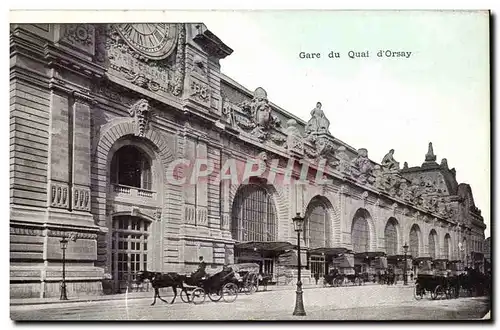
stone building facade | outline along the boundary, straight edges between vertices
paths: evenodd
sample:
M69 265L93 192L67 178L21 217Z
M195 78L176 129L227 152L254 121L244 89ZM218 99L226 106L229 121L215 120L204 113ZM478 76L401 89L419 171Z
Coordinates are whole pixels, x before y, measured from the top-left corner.
M222 73L219 63L233 51L202 24L13 24L10 28L10 126L10 267L11 297L56 297L60 290L62 254L59 243L62 237L70 238L66 255L68 290L70 295L102 293L103 279L110 278L116 292L129 284L135 272L144 269L166 272L192 272L201 255L212 268L235 262L256 262L280 284L282 276L296 269L296 238L291 219L299 212L305 219L303 266L306 277L336 267L348 272L367 272L400 262L404 243L409 243L412 259L426 257L475 263L482 248L485 225L467 184L457 184L454 169L449 169L445 158L439 165L430 144L422 167L400 167L390 151L379 164L369 158L367 149L356 149L337 139L329 131L330 123L318 102L307 123L272 103L263 88L250 91ZM231 180L220 177L236 169ZM250 175L244 175L250 161Z

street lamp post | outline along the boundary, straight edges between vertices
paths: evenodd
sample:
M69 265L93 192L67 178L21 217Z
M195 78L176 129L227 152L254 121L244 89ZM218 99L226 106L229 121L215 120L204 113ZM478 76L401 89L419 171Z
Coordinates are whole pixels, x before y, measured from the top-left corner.
M408 285L407 276L407 258L408 246L406 242L404 246L403 245L404 253L404 273L403 277L404 285Z
M68 244L68 240L64 237L63 237L60 242L60 246L62 250L63 257L62 262L62 276L61 291L60 300L68 300L67 295L65 277L65 261L66 263L65 256L65 252Z
M304 218L300 216L300 213L297 213L293 220L294 227L297 234L297 239L298 261L298 276L296 296L296 301L295 308L293 314L295 316L305 316L306 314L304 307L303 300L303 295L301 277L301 262L300 239L300 233L303 229Z

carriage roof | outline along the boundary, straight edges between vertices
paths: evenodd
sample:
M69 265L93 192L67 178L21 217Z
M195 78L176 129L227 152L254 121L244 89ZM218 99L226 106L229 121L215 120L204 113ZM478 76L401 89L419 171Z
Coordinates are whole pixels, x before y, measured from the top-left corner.
M259 272L260 268L259 264L255 263L238 263L240 264L235 264L228 266L230 267L236 272L245 271L257 273Z

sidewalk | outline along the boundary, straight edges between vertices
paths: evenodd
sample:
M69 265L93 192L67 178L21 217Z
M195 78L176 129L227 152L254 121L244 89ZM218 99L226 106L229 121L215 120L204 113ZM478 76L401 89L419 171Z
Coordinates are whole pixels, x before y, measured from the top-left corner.
M154 296L154 290L152 290L145 292L132 292L116 294L72 297L70 296L68 301L61 300L57 297L45 298L10 298L10 306L26 305L49 304L70 303L83 302L102 301L117 300L150 298L152 300ZM297 285L293 285L279 286L268 286L266 291L261 286L257 293L287 290L295 290ZM160 293L162 297L173 298L173 292L171 288L168 288L169 292L164 294ZM323 286L318 284L319 285L303 285L303 289L319 288ZM180 299L180 291L178 288L178 295L177 299Z
M152 290L146 292L134 292L106 295L95 295L91 296L67 297L70 299L66 301L61 300L57 297L47 298L10 298L10 306L29 305L49 304L72 303L90 302L101 301L119 300L132 299L143 299L148 298L152 300L154 296L154 291ZM257 294L276 291L285 291L287 290L292 291L296 290L296 283L278 286L273 285L267 287L267 290L263 290L263 288L259 286L259 291L255 293ZM402 283L390 286L377 284L378 283L366 283L362 286L371 286L376 285L389 288L405 287ZM316 284L303 284L303 289L305 290L319 288L323 288L322 284L314 285ZM170 287L168 293L163 294L161 293L162 298L173 298L173 293ZM177 299L180 299L180 290L178 290L178 295ZM335 287L329 287L327 288L335 289ZM406 287L411 287L411 284Z

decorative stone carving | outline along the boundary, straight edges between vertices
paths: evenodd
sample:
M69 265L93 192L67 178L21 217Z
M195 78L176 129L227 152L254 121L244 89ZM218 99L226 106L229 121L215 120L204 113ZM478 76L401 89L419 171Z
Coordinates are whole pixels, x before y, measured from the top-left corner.
M341 185L340 190L339 189L340 194L345 194L347 195L349 191L349 190L347 185Z
M71 45L75 48L82 50L92 55L94 54L95 42L95 27L91 24L80 24L60 24L63 30L63 36L60 41Z
M426 155L425 156L425 161L428 162L435 162L436 160L436 155L434 155L433 149L432 142L429 142L428 149L428 151Z
M449 169L448 166L447 159L445 158L443 158L441 162L441 167L444 169Z
M222 104L222 113L223 121L230 125L231 126L233 126L235 122L234 119L234 105L226 100L227 99L223 99Z
M368 152L366 148L358 149L358 154L356 158L352 160L351 165L351 172L353 176L357 180L362 183L373 183L375 180L372 173L373 169L373 166L368 158Z
M366 191L364 191L361 196L361 199L364 201L366 201L369 195L370 194Z
M169 94L176 96L180 96L183 90L185 74L185 29L184 24L169 24L168 30L172 35L169 39L165 51L161 53L154 51L154 48L145 51L130 39L126 40L125 35L129 25L133 24L117 24L119 25L101 24L97 24L96 43L96 54L95 58L97 63L102 66L108 68L108 74L113 75L126 80L140 87L164 96ZM171 52L177 47L176 55L171 57Z
M410 188L408 183L405 179L401 179L398 191L398 197L399 197L405 201L409 201L411 198L411 193Z
M338 159L338 161L337 170L347 175L351 173L351 162L349 157L346 152L346 148L343 146L341 146L336 150L335 155L336 159Z
M285 136L278 133L271 133L269 139L276 144L276 145L281 146L287 141L287 138Z
M268 100L266 91L260 87L255 90L253 98L250 102L244 101L241 105L241 107L245 117L237 116L236 119L237 124L244 130L248 130L252 129L251 134L255 136L258 140L262 142L268 139L272 130L281 126L281 122L276 116L272 115L272 110Z
M289 152L299 156L304 154L304 142L300 132L297 127L297 123L295 119L291 119L287 121L287 127L286 131L287 137L287 148Z
M150 113L150 105L146 99L141 99L134 104L133 104L129 110L130 116L134 117L136 126L135 131L135 135L142 137L144 137L147 125L149 121Z
M191 91L190 95L196 100L200 101L202 103L208 104L210 101L210 92L209 88L207 84L192 80L191 83Z
M161 221L162 214L162 210L161 208L157 208L154 213L154 217L157 221Z
M326 133L329 133L329 128L330 122L326 117L323 110L321 109L322 105L320 102L317 102L316 106L311 112L311 118L308 122L305 128L305 133L307 137L313 140L315 135Z
M59 183L53 182L51 183L50 196L50 205L51 207L62 208L68 208L69 206L68 191L68 185L64 183Z
M10 234L13 235L17 235L36 236L43 236L43 231L42 229L38 229L25 227L19 227L11 226L10 229Z
M73 203L72 208L75 210L86 211L90 211L90 189L87 187L75 187L74 185L73 190Z
M71 241L75 241L78 239L87 239L96 240L97 238L97 233L81 232L70 231L64 230L54 229L50 229L48 232L48 236L51 237L64 237L70 239Z
M185 223L187 224L194 225L196 222L196 213L195 206L193 205L185 205L184 210L184 215Z
M403 167L403 169L408 169L408 164L405 160Z
M207 69L205 61L198 55L194 55L193 60L192 67L191 71L196 74L198 74L203 77L206 77L207 75Z
M196 221L197 225L199 225L206 226L208 223L208 212L206 208L202 207L198 207L197 210L197 217Z
M391 149L384 157L381 164L384 169L391 171L395 170L399 170L399 162L396 161L393 156L394 154L394 149Z

